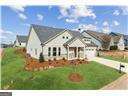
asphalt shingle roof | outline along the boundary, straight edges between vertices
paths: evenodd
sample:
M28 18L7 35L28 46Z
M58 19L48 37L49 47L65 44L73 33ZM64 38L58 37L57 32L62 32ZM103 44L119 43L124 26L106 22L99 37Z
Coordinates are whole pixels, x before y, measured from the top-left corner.
M60 33L65 31L66 29L59 28L55 28L51 27L38 25L32 24L31 26L33 27L39 38L42 43L48 42L47 41L55 36ZM74 37L78 36L81 37L82 37L81 33L77 31L68 30L73 36Z
M108 48L111 38L111 36L107 34L103 33L90 30L86 30L88 31L83 31L85 32L93 37L98 40L102 43L102 47L104 48Z
M27 36L19 35L17 35L17 38L20 43L26 43L27 41Z

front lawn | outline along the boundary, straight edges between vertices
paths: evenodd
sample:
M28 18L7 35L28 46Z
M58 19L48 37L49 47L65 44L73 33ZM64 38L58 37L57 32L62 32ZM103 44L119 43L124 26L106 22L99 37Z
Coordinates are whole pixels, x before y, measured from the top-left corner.
M65 66L65 67L49 69L44 71L29 72L24 70L25 61L23 56L15 53L14 52L15 49L9 48L4 50L4 56L2 59L2 66L1 70L2 74L2 81L1 83L2 89L23 89L23 90L27 89L31 90L50 89L90 89L97 89L101 88L107 84L108 84L123 75L123 73L121 74L119 74L117 70L111 68L97 63L98 62L91 62L88 64L84 64L80 65L76 68L76 72L83 76L83 81L79 82L71 82L68 78L69 75L74 72L74 69L70 66Z

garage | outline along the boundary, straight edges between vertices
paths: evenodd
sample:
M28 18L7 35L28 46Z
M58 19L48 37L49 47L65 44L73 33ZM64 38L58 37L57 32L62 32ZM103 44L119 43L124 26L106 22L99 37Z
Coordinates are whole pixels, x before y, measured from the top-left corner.
M86 47L85 50L85 56L88 60L92 60L96 55L97 54L96 49L96 47Z

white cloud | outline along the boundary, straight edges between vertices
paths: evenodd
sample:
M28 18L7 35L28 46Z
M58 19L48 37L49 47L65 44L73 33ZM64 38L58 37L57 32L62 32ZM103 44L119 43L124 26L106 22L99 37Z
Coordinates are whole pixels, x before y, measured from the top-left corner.
M0 29L0 34L7 34L12 35L13 33L14 32L3 30L4 29Z
M23 20L27 19L27 16L25 14L21 13L19 13L18 16Z
M71 23L77 23L80 22L76 19L68 19L67 17L66 22Z
M27 17L24 12L25 10L25 6L9 6L9 8L16 12L20 19L24 20L28 18Z
M44 20L43 19L43 15L39 14L37 14L37 19L40 21Z
M113 21L114 25L117 26L121 24L117 21Z
M119 10L115 10L113 13L113 15L117 16L121 14L120 13Z
M63 18L67 18L77 20L82 17L89 17L93 19L97 18L96 17L95 13L93 12L92 8L87 6L81 5L80 6L76 5L77 6L60 6L59 8L60 14L58 18L59 19Z
M21 24L28 27L30 27L30 24L26 23Z
M107 34L111 32L110 27L109 26L104 26L106 27L103 27L102 31L104 32L102 33L107 33Z
M81 31L86 30L91 30L96 31L98 29L96 25L90 24L79 24L78 30L79 29L81 29Z
M25 10L25 6L22 6L18 5L20 6L16 5L17 6L12 5L14 6L9 6L9 8L17 12L24 12Z
M109 26L109 23L106 21L104 21L103 24L103 26Z
M123 16L124 15L128 15L128 6L122 6L120 7L122 11Z

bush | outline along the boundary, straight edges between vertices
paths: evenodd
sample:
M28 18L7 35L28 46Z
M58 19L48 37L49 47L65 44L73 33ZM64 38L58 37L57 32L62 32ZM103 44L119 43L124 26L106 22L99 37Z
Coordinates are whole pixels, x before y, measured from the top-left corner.
M56 61L56 58L52 59L55 61Z
M44 58L43 54L41 52L40 54L39 61L40 63L45 61Z
M110 46L110 50L117 50L119 48L116 46Z

